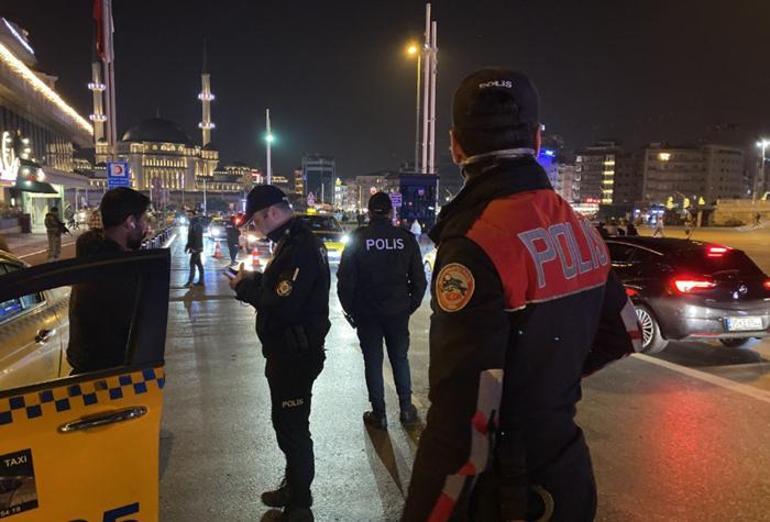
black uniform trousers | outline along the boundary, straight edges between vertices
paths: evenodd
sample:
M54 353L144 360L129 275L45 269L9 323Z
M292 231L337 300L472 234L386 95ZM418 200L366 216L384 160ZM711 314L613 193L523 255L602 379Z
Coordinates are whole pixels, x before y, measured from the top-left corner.
M286 459L286 469L285 478L290 492L290 505L301 507L310 507L312 503L310 487L314 477L314 462L313 443L309 427L309 421L313 383L323 368L324 358L323 351L319 349L318 354L288 358L277 356L268 356L265 371L271 395L271 417L278 444Z
M375 412L381 414L385 413L383 370L383 338L387 349L388 357L390 362L401 409L411 405L411 383L409 362L407 356L409 345L409 314L405 312L401 314L357 317L357 332L364 357L365 375L369 399Z
M190 256L189 266L190 266L189 272L188 283L192 283L194 279L196 266L198 269L198 283L203 282L204 275L204 271L202 262L201 257L201 252L191 251Z

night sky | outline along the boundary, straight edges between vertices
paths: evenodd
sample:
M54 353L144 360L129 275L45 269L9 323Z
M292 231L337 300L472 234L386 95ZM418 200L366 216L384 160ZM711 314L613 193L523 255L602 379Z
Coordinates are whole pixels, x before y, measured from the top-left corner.
M305 1L227 0L220 1L114 0L118 119L120 132L159 111L162 117L176 121L197 141L202 40L207 38L212 87L217 98L213 105L214 138L223 162L243 161L264 167L263 127L265 107L270 107L277 141L273 151L275 173L285 173L300 164L303 153L331 154L337 158L338 172L343 178L395 167L414 156L415 65L403 52L406 41L421 37L425 4L419 1ZM691 142L707 137L748 145L761 133L770 131L770 2L698 0L585 0L439 0L433 3L438 29L439 60L437 146L440 161L446 161L452 92L464 75L484 65L501 65L520 69L531 75L541 94L541 117L549 132L563 136L568 148L578 148L599 139L616 138L633 147L650 141ZM28 30L42 70L60 77L57 90L84 115L91 113L90 68L93 29L90 0L2 0L0 12Z

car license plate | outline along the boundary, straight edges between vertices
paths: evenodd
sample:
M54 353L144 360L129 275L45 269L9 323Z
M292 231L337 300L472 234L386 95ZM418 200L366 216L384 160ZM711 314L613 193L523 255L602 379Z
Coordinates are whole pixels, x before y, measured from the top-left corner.
M737 317L727 318L727 327L728 331L754 331L763 329L762 317L754 316L748 316L746 317Z

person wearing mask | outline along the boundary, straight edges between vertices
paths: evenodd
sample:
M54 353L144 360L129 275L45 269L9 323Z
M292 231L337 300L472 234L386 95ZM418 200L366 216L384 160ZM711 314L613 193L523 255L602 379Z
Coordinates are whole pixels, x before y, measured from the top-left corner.
M322 370L325 358L324 345L329 328L329 299L330 275L326 250L323 243L302 220L296 217L286 196L277 186L259 185L248 194L244 225L252 219L258 230L276 244L272 260L263 273L245 271L243 265L229 283L239 300L252 305L257 311L256 331L266 360L265 373L270 391L272 421L278 444L286 459L284 480L276 490L263 492L261 499L267 506L284 508L281 520L297 522L313 521L311 486L315 472L313 446L309 424L313 383Z
M541 141L537 92L525 74L508 69L486 68L465 78L454 95L451 152L466 181L460 193L443 208L429 237L438 244L431 302L429 393L431 405L414 464L403 520L409 522L460 520L489 521L592 521L596 511L596 488L587 444L574 419L583 376L641 348L641 336L634 308L611 269L610 255L598 231L554 191L546 173L536 160Z
M351 234L351 240L344 249L338 270L338 295L344 311L356 327L364 359L366 385L372 410L364 413L363 419L366 424L379 429L387 429L383 376L383 338L386 345L399 400L400 420L404 425L411 426L419 422L417 411L412 402L410 369L407 355L409 347L409 317L421 304L427 285L419 247L413 235L392 225L393 204L387 194L379 192L370 197L369 204L370 225L358 229Z
M48 261L58 260L61 255L61 238L64 233L69 233L69 232L66 226L59 217L58 208L54 206L50 208L49 212L45 215L44 222L47 234L48 244Z
M66 354L67 360L73 369L73 374L89 372L116 367L124 364L126 360L126 350L134 309L136 286L135 276L129 276L118 280L102 281L74 285L71 293L69 310L70 336ZM84 258L102 255L113 255L138 250L149 229L146 214L150 201L146 196L129 188L121 187L107 191L101 201L101 212L104 229L88 231L80 235L76 242L76 258Z
M189 214L188 236L185 248L185 252L190 254L188 279L184 286L189 288L193 283L195 276L196 266L198 271L198 280L194 284L198 286L204 286L204 271L201 256L204 249L203 244L203 226L195 210L191 210Z

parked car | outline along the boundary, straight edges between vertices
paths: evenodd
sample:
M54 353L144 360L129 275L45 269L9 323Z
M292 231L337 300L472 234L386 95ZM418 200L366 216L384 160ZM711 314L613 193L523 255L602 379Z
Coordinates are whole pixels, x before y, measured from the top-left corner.
M743 251L720 245L680 239L660 239L643 237L626 237L607 239L614 270L619 276L636 307L636 311L642 327L644 350L651 353L663 351L671 340L692 340L715 339L730 347L742 346L750 339L770 336L770 279Z
M330 262L338 262L340 258L345 245L349 241L349 237L344 231L335 217L329 214L300 214L299 219L300 217L325 244Z
M22 385L41 382L67 375L71 369L62 355L68 338L68 289L59 288L51 290L30 293L0 302L0 374L0 391ZM7 252L0 251L0 277L26 269L28 265Z

